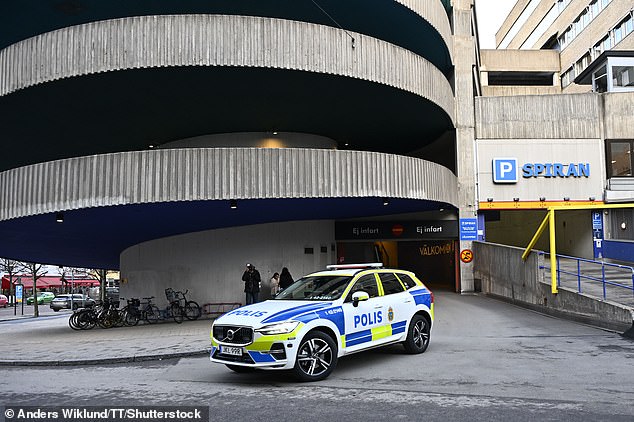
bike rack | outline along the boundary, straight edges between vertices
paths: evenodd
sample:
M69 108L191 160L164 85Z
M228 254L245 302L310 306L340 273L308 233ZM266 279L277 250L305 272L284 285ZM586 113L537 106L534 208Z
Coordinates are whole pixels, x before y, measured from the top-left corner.
M223 303L207 303L202 306L202 314L205 315L219 316L225 313L238 308L242 306L242 304L237 302L225 302Z

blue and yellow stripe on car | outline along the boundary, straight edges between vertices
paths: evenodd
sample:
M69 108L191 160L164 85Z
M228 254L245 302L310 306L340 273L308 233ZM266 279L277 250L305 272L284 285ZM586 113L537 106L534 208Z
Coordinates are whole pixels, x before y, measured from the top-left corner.
M343 347L348 347L357 345L372 341L373 342L381 339L405 332L407 321L400 321L391 324L360 331L342 336L342 341Z

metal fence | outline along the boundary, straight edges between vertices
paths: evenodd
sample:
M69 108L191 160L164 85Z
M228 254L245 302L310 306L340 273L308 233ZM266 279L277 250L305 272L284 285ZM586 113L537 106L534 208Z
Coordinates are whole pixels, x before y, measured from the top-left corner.
M556 254L556 263L557 285L561 287L574 288L577 292L599 297L630 306L634 306L634 267L625 265ZM550 267L543 264L539 266L550 273ZM544 259L543 263L549 263L549 259ZM540 255L549 255L544 252L540 252Z

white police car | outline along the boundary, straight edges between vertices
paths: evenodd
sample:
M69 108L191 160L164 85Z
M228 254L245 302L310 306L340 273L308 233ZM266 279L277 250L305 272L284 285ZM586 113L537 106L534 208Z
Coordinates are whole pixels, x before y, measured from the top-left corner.
M413 273L401 270L380 268L383 264L327 266L328 270L304 276L271 300L242 307L224 314L212 324L210 361L225 364L235 372L246 372L254 368L292 370L301 381L314 381L326 378L336 366L338 357L388 344L402 343L408 353L422 353L427 349L434 316L433 295Z

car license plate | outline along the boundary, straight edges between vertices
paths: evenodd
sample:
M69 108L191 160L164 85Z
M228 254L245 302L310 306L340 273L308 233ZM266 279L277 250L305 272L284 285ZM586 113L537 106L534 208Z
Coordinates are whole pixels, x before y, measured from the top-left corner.
M243 351L241 347L236 347L220 346L220 353L230 355L237 356L241 356L243 355Z

